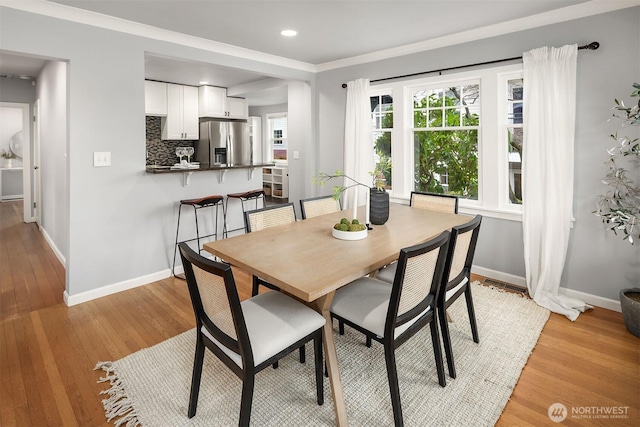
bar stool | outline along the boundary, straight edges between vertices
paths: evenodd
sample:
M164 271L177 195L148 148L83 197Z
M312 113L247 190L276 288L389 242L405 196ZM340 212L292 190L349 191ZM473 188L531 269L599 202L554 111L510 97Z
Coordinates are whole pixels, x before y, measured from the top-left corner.
M188 242L196 240L198 245L198 253L200 254L202 249L200 244L200 240L209 237L214 236L217 241L218 229L218 209L221 205L223 209L223 218L225 217L224 213L225 209L223 201L224 197L219 194L196 199L188 199L180 201L177 225L172 271L172 275L184 280L185 278L183 274L175 275L175 266L178 244L184 242ZM196 237L188 240L178 241L181 215L181 209L186 206L191 206L194 212L196 232ZM208 235L200 236L198 222L197 210L208 207L215 207L215 223L214 232Z
M228 237L228 232L231 232L245 229L244 225L236 229L228 230L227 217L229 210L229 200L233 199L240 200L241 204L243 222L244 220L244 214L246 211L245 206L245 202L255 201L255 209L258 209L258 200L262 198L262 207L266 207L265 193L263 189L257 189L239 193L233 193L227 194L226 204L223 210L224 218L224 234L225 238Z

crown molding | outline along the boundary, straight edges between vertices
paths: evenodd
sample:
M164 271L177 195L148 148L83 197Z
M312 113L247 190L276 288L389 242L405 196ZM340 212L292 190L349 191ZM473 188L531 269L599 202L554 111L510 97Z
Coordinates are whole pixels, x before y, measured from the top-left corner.
M182 45L208 51L307 72L315 73L403 56L516 32L543 26L582 18L640 5L640 0L594 0L527 17L411 44L315 65L253 50L188 35L69 6L42 0L0 0L0 6L7 7L28 12L153 39Z
M43 0L0 0L0 6L11 8L27 12L78 23L167 42L173 43L217 53L307 72L316 72L315 65L308 63L261 52L168 30L111 16Z
M592 0L587 2L531 16L437 38L398 47L383 50L330 62L323 63L316 66L316 72L320 72L408 55L464 43L517 32L538 27L582 18L640 5L640 0Z

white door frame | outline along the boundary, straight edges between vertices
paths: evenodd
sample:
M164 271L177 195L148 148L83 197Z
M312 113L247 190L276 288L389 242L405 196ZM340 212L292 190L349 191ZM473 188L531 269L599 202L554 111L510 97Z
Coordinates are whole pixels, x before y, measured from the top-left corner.
M23 149L22 163L23 161L23 218L24 222L33 222L34 220L31 209L32 205L31 178L31 122L30 105L27 103L0 102L0 107L22 109L22 115Z
M37 222L39 229L41 225L42 197L41 193L40 146L40 99L36 99L33 106L33 158L32 167L29 172L33 174L34 183L33 188L33 195L32 199L36 203L32 203L33 209L33 221Z

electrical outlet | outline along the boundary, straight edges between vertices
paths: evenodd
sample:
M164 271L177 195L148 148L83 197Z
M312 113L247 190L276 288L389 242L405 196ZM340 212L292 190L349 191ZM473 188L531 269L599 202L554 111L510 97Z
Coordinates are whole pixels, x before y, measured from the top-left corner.
M293 158L295 159L299 159L299 151L293 151Z
M106 167L111 166L111 152L94 152L94 167Z

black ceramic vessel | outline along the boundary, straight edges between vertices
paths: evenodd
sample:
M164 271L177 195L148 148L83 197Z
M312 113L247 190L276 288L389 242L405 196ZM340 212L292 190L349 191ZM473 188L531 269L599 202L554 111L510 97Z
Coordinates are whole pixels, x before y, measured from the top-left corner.
M389 194L384 190L379 190L375 188L370 188L370 220L371 224L376 225L382 225L388 220L389 216Z

